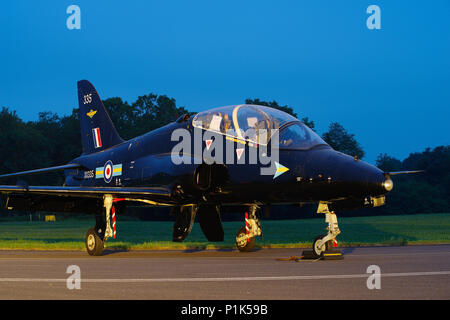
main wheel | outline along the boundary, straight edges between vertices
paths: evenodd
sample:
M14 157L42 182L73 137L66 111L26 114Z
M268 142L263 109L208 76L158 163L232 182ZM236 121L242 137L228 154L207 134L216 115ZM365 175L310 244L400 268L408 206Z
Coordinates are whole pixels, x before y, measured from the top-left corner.
M85 242L87 251L89 255L94 256L98 256L102 254L104 247L104 242L97 234L95 230L95 228L90 228L87 233L86 236Z
M251 251L254 247L255 243L255 237L250 237L248 240L247 236L246 229L245 227L241 227L238 231L236 235L236 246L240 252L247 252Z
M320 236L316 237L313 243L313 253L316 258L318 258L322 257L323 253L329 249L330 249L331 245L332 245L332 241L328 241L324 244L321 246L319 246L319 242L326 236L324 235L318 235Z

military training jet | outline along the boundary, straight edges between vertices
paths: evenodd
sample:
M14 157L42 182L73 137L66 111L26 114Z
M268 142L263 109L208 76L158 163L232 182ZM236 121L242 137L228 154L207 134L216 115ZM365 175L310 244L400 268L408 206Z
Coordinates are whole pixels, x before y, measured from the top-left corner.
M0 178L16 177L64 170L65 180L64 186L30 186L23 182L13 185L0 185L0 192L7 195L7 210L90 213L96 216L95 226L89 229L85 238L87 251L91 255L100 255L108 238L115 237L115 209L138 204L153 206L170 206L176 217L173 229L173 241L183 241L191 231L196 215L204 234L209 241L223 241L224 235L221 219L221 207L235 205L247 207L244 226L237 231L236 246L241 251L249 251L253 248L256 236L261 236L260 208L274 204L297 204L318 203L318 213L325 214L328 225L328 234L316 237L312 248L315 256L320 257L336 240L339 230L335 211L352 208L381 206L385 201L385 194L392 190L393 183L389 175L412 172L387 173L357 158L334 150L306 125L291 115L269 107L245 104L221 107L198 113L192 117L186 114L170 124L125 142L117 132L96 90L88 80L78 81L79 113L83 154L68 163L60 166L2 175Z

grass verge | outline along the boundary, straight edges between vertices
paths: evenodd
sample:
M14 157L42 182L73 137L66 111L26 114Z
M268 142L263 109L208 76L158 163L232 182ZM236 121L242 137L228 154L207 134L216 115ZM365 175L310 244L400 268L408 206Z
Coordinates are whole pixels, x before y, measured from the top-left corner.
M450 243L450 214L422 214L414 215L339 218L339 225L342 232L338 239L340 246L400 245L415 244L439 244ZM170 249L189 250L212 249L234 249L234 239L237 229L242 226L241 222L224 222L225 241L213 243L207 242L198 224L195 224L191 233L183 243L171 243L172 222L121 221L120 215L117 219L117 239L108 239L106 247L122 250L145 250ZM93 224L94 219L84 220L69 219L55 222L28 222L0 221L0 250L85 250L84 239L86 232ZM326 233L324 219L322 215L316 219L288 220L262 220L264 236L263 240L257 239L256 246L264 248L302 248L311 246L311 242L317 235Z

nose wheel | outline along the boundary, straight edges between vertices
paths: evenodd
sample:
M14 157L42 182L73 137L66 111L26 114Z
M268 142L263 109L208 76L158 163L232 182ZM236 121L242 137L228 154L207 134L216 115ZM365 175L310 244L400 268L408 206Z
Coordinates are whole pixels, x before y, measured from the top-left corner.
M325 236L326 235L320 235L316 237L313 243L312 250L314 257L315 258L319 258L323 256L324 252L326 252L332 249L332 242L331 240L324 243L323 241L322 241Z

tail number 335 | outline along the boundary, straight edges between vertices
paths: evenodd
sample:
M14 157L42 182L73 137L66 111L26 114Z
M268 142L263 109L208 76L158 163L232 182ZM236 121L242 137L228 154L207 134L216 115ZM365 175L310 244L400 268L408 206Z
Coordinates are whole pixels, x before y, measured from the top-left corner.
M83 104L88 104L92 102L92 94L86 94L88 95L84 95L83 98Z

